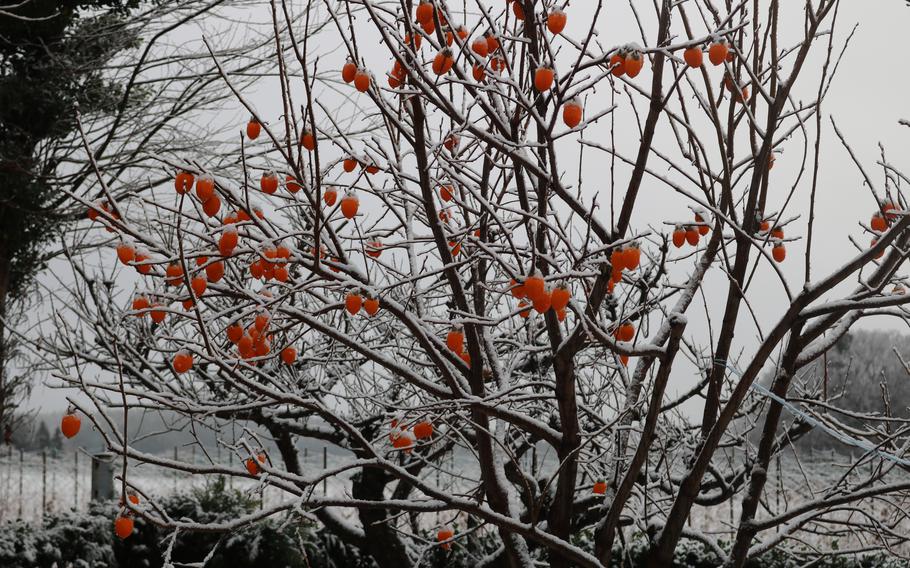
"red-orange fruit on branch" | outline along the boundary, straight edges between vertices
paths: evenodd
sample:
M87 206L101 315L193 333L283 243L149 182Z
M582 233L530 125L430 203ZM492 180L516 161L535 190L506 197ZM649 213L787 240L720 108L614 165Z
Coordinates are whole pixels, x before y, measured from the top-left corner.
M403 84L406 77L406 72L404 68L398 60L395 60L392 70L388 76L388 83L391 88L398 88Z
M544 314L549 311L552 305L552 298L551 293L546 287L543 292L536 297L532 301L534 309L540 314Z
M166 318L167 312L163 309L163 306L159 303L155 303L149 313L151 318L154 323L159 324L163 322Z
M126 539L131 535L134 529L134 522L132 518L128 516L120 515L115 519L114 526L114 531L117 537L121 539Z
M406 431L402 431L395 436L392 442L393 447L398 450L402 450L406 453L410 453L414 445L414 435L410 432Z
M564 124L570 128L575 128L581 123L583 115L583 107L578 99L572 99L565 104L563 108L563 118Z
M380 303L379 299L371 296L365 299L363 303L363 308L366 313L371 317L378 313L380 307Z
M357 71L357 65L349 58L344 65L342 69L342 77L345 83L349 84L353 82L355 78Z
M524 284L524 290L527 298L534 302L539 298L543 296L545 292L545 283L543 277L538 273L534 273L526 278Z
M79 432L81 428L81 418L73 412L69 412L63 416L61 420L61 432L66 438L70 439L76 436Z
M454 65L454 58L451 50L447 48L438 52L432 63L432 70L436 75L440 76L449 72Z
M179 194L184 194L188 192L192 189L194 182L194 176L190 173L185 171L181 171L176 174L174 183L176 192Z
M448 135L443 142L445 149L451 152L455 151L459 145L460 141L460 137L454 133Z
M625 56L621 53L617 53L612 55L609 61L610 68L610 72L616 77L620 77L625 74Z
M641 252L639 247L637 244L633 243L624 248L623 251L624 266L627 270L634 271L639 267L641 258Z
M568 288L563 283L554 288L551 294L551 305L554 310L558 312L565 310L571 298L571 294Z
M432 437L434 430L432 423L428 421L424 420L424 421L419 422L414 426L413 431L415 438L419 440L428 438Z
M255 461L252 457L245 459L245 466L249 474L253 476L257 476L261 472L260 464L266 464L266 455L262 453L257 454Z
M127 264L135 260L135 249L130 244L122 243L117 246L117 256L121 263Z
M355 87L359 92L364 93L368 91L371 84L371 78L369 72L365 69L359 68L355 74L354 83Z
M361 295L357 292L351 292L346 296L345 301L345 308L350 315L355 315L359 312L361 308L363 303L363 299Z
M195 187L197 196L202 203L204 203L214 196L215 188L215 183L213 178L209 175L203 175L198 178Z
M297 357L297 350L293 347L289 346L284 348L281 352L280 356L282 361L287 365L291 365L296 361Z
M145 310L150 307L150 302L148 298L144 296L139 296L133 299L132 308L134 311ZM142 312L135 315L138 317L143 317L148 312Z
M872 216L870 224L871 228L875 231L880 232L884 232L888 227L888 222L882 214L877 212Z
M681 226L677 225L674 229L672 236L672 242L676 248L681 248L685 244L686 238L686 230Z
M263 192L267 194L273 194L278 190L279 180L275 173L271 171L263 173L260 180L260 187Z
M309 151L313 151L316 146L316 140L314 132L310 129L306 129L301 133L300 142L300 146Z
M166 269L166 282L168 285L175 286L180 285L183 281L183 269L181 265L177 263L171 263Z
M717 66L722 64L727 58L729 52L729 48L724 40L713 43L709 48L709 59L713 65Z
M544 66L535 69L534 82L535 89L540 92L548 91L553 86L555 73L552 67Z
M694 68L700 68L703 64L703 52L700 46L693 46L685 49L683 56L684 60L689 67Z
M203 202L203 211L209 218L215 217L220 210L221 206L221 200L217 195L213 195Z
M445 550L451 549L452 544L450 541L454 536L454 529L447 527L440 529L437 533L437 540L440 544L440 547Z
M301 184L291 175L286 175L285 187L290 193L295 194L302 189Z
M485 36L487 41L488 53L492 54L499 49L501 45L497 37L493 33L489 33Z
M704 219L701 214L695 212L695 220L698 224L698 228L699 234L703 236L708 234L710 227L706 224Z
M524 11L520 1L513 1L512 4L513 13L518 21L523 21L525 18Z
M434 7L431 3L425 0L421 0L418 5L415 12L415 18L418 23L423 24L433 21Z
M483 58L488 55L489 51L488 43L486 39L482 37L477 37L471 44L471 50L480 57Z
M456 353L461 353L464 349L464 332L460 326L457 326L448 332L446 338L446 346L452 351Z
M778 243L773 247L772 252L773 257L776 262L780 263L784 261L786 257L786 249L784 243Z
M547 29L553 34L560 34L565 28L567 21L567 14L562 10L558 8L554 8L547 16Z
M244 334L244 328L238 323L230 325L226 330L227 339L232 343L236 344L240 341Z
M629 342L634 338L635 332L635 328L630 322L626 322L619 325L614 334L617 340L622 341Z
M625 72L629 78L634 78L639 74L643 67L644 63L644 56L639 50L631 50L625 57L623 67Z
M209 282L215 283L219 281L223 278L225 271L224 263L221 261L215 261L205 267L206 276Z
M251 117L246 126L246 132L247 136L250 140L254 140L258 138L261 132L261 124L253 117Z
M145 275L150 274L152 266L149 264L141 264L150 259L149 255L146 251L136 250L134 262L136 263L136 270L141 274Z
M195 276L191 281L191 287L196 298L203 296L207 288L208 282L204 276Z
M193 365L193 357L188 351L180 351L175 356L173 360L173 367L176 372L181 374L190 370Z
M231 256L238 243L239 236L237 230L232 227L228 227L221 235L219 239L219 251L222 256L226 257Z
M882 250L877 253L874 256L875 259L879 259L883 257L884 253L884 250ZM875 247L878 243L878 239L877 238L873 238L871 242L870 247L871 248Z
M342 198L340 206L343 216L348 219L352 219L356 216L359 206L359 199L354 191L348 191L344 197Z

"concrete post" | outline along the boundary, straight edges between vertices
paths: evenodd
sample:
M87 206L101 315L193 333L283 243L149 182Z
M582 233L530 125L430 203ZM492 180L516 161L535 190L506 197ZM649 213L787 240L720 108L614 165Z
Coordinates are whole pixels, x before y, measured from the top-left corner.
M116 456L112 453L106 452L92 455L91 496L91 501L104 501L114 499L114 487L113 483L114 467L113 461Z

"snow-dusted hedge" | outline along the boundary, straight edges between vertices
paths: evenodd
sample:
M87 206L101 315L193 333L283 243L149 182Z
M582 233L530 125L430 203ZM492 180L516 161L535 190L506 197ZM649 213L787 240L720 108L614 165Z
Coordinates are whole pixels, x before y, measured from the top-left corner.
M135 533L125 541L114 538L111 523L118 509L112 504L94 504L88 512L66 512L47 517L40 525L17 521L0 525L0 568L161 568L169 556L176 565L205 562L206 568L374 568L375 564L333 535L306 521L273 519L231 534L193 533L172 534L137 519ZM238 491L228 489L221 478L206 487L165 499L160 503L170 517L200 523L218 523L256 509L259 502ZM466 545L447 552L435 547L421 559L420 565L429 568L466 568L471 565L466 549L494 551L497 545L480 530L470 536ZM684 541L678 549L674 568L716 568L721 561L703 546L692 541ZM821 559L812 566L819 568L895 568L901 564L876 556L861 558L836 557L829 560ZM633 535L626 550L615 552L611 566L645 566L647 549L645 535ZM803 562L778 550L749 564L749 568L787 568ZM591 537L587 531L577 535L582 540Z
M88 513L66 512L46 518L40 527L20 521L8 522L0 527L0 566L7 568L48 568L56 564L61 567L71 565L75 568L101 568L117 566L112 543L112 521L114 510L113 506L93 507Z
M94 568L163 567L167 554L176 564L206 560L207 568L288 567L317 566L331 568L371 566L337 540L324 535L309 524L271 520L232 534L194 533L172 534L136 518L136 532L123 542L113 536L113 522L117 509L112 504L93 505L88 512L66 512L47 517L40 525L17 521L0 525L0 568L49 568L53 567ZM219 522L254 510L259 503L237 491L227 490L220 479L208 487L162 500L162 506L171 517L201 522Z

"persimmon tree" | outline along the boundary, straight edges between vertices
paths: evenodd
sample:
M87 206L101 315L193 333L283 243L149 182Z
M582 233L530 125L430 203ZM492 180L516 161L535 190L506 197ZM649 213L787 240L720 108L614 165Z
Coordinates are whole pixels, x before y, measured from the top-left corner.
M422 566L451 554L467 565L606 566L635 534L646 536L650 566L669 565L682 540L693 540L732 567L777 548L797 559L814 553L798 546L811 533L828 555L838 553L824 538L851 537L856 549L892 548L904 540L898 524L861 513L863 502L899 500L910 486L894 478L906 437L905 422L839 407L808 370L861 318L884 314L903 317L907 295L892 292L910 240L901 189L905 176L883 159L886 186L878 187L857 159L873 219L858 219L855 244L833 270L812 268L821 251L814 241L818 187L820 139L834 137L845 156L855 156L847 141L820 113L846 39L835 35L838 1L621 3L340 1L295 5L277 0L269 3L277 78L262 105L240 83L250 72L212 52L220 82L252 118L220 142L236 160L209 160L203 148L157 167L174 182L151 195L114 197L119 180L101 175L105 200L86 203L92 232L106 227L120 238L100 252L104 266L122 265L110 286L98 286L89 251L70 254L75 280L61 292L56 336L36 342L56 377L82 392L72 403L124 460L120 477L125 504L116 531L129 537L132 515L174 530L230 531L274 514L313 520L383 566ZM284 501L228 523L207 526L166 516L145 488L130 483L131 462L195 474L247 477L282 493ZM817 423L868 449L827 493L779 510L763 504L771 462ZM151 411L178 415L175 427L214 430L235 461L192 463L144 453L127 436L129 422ZM305 439L341 447L346 459L326 469L303 466L300 447ZM614 10L628 9L636 24L621 37L603 38L596 26ZM740 517L717 536L699 518L733 506ZM656 194L649 187L678 209L668 219L651 219ZM783 301L757 305L756 277ZM324 495L315 489L328 478L345 490ZM773 169L776 154L787 147L790 167ZM815 96L798 103L796 87ZM848 428L839 413L862 423Z

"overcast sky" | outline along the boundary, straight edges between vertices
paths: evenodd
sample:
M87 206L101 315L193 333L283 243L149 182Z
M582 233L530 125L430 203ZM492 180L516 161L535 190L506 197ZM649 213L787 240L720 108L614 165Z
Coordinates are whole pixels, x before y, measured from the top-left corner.
M840 265L852 252L849 235L868 242L856 222L866 222L876 206L869 192L832 130L828 116L832 116L881 191L883 187L882 169L876 166L882 144L891 163L910 172L905 149L910 141L910 128L898 124L899 119L908 118L906 65L910 11L901 0L843 1L835 34L838 52L855 25L859 25L823 107L824 118L815 242L814 273L817 277ZM663 229L662 220L690 219L686 201L652 178L644 181L641 204L632 227L637 232ZM782 312L785 298L772 271L760 268L749 292L759 321L765 328ZM770 209L779 207L792 186L802 158L802 141L796 137L785 144L770 178ZM633 41L641 42L627 2L611 2L597 25L600 41L606 46ZM604 168L605 155L597 156L587 149L583 172L585 195L609 195ZM819 43L794 91L794 99L808 101L814 98L824 53ZM788 236L805 236L809 176L804 176L786 216L802 216L788 230ZM716 269L706 281L705 300L712 317L719 320L726 291L726 280ZM795 291L802 287L804 240L788 244L788 260L782 267ZM638 130L630 119L628 100L618 99L617 126L620 141L634 154ZM27 406L56 413L65 405L65 392L38 386ZM265 82L250 95L261 113L276 119L282 112L272 84ZM339 68L343 58L332 28L320 41L320 68ZM369 32L358 38L368 63L377 75L391 66L385 49L371 49ZM704 307L700 299L691 307L689 335L699 346L706 347ZM784 2L788 7L782 20L783 33L794 42L803 24L798 8L803 2ZM576 176L577 135L560 141L560 154L570 179ZM220 26L219 22L205 22L187 27L176 40L196 40ZM580 13L586 3L577 1L569 8L570 22L567 33L579 37L586 18ZM609 120L604 120L583 132L584 139L609 145ZM675 370L670 393L686 390L696 379L691 368ZM747 353L755 346L755 328L746 320L734 345ZM588 112L610 106L609 89L601 89L589 99ZM903 329L903 324L895 319L868 319L858 326ZM672 146L672 133L662 119L656 145L665 148ZM336 92L324 88L320 93L322 103L330 108L343 100ZM245 114L232 107L217 119L243 123ZM651 0L634 2L647 21L653 21ZM651 83L648 66L635 81L646 88ZM618 194L628 179L627 170L617 171ZM261 20L266 14L259 8L240 19ZM601 213L608 224L608 205L601 197ZM653 42L653 25L648 33ZM657 159L650 164L658 170Z

